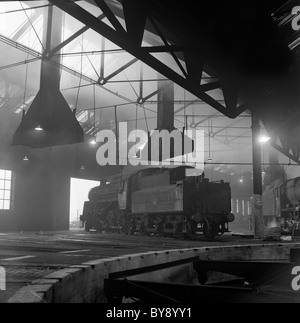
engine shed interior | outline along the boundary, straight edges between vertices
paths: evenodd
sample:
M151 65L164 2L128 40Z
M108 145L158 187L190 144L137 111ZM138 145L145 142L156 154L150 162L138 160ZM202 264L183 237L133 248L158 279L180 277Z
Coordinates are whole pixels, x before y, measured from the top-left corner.
M192 2L186 6L169 1L88 0L84 1L52 1L1 1L0 8L1 21L0 26L0 136L0 230L4 232L14 230L68 230L70 225L70 177L100 181L102 187L112 185L114 176L126 176L143 168L136 163L147 142L145 135L135 146L131 137L138 136L137 130L149 134L154 130L198 131L203 134L202 171L209 182L229 182L231 190L231 210L235 215L232 230L253 232L253 195L261 199L269 189L299 176L299 153L298 72L299 38L294 22L297 17L294 1L253 1L245 8L237 1L210 1ZM105 131L113 138L112 155L121 156L120 146L136 152L114 165L99 166L101 144L96 137ZM172 184L184 179L184 169L161 173L143 181L144 188L168 180Z

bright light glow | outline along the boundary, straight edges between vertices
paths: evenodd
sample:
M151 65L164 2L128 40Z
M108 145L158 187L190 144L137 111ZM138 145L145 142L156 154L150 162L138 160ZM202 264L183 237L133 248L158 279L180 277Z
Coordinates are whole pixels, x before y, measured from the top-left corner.
M96 145L97 143L95 139L92 139L90 142L91 145Z
M240 178L239 182L242 183L244 182L243 178Z
M261 135L263 136L260 136L259 141L261 143L266 143L271 140L271 137L265 135Z
M26 155L23 159L23 161L29 161L28 157Z
M43 128L39 125L34 129L37 131L43 131Z

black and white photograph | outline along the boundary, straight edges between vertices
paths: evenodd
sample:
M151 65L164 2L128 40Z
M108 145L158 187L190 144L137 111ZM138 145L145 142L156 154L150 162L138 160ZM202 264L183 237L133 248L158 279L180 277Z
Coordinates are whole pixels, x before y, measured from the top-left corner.
M36 0L32 1L0 1L0 304L97 304L98 318L105 321L188 320L203 318L206 305L227 304L249 304L300 303L300 0L186 0Z

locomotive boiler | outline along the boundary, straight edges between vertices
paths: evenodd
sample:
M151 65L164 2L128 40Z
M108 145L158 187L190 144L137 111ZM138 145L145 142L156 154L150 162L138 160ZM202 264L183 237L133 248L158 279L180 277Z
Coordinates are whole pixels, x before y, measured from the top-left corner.
M126 177L120 175L113 177L91 190L89 194L89 201L85 202L83 214L81 220L85 222L85 230L89 230L122 232L130 234L151 234L176 237L182 237L195 239L203 232L207 239L211 240L216 236L229 231L228 223L234 221L234 216L231 212L231 191L229 183L222 182L211 182L201 176L194 177L186 176L187 167L180 167L176 168L151 168L142 170Z
M280 225L282 234L289 234L294 235L296 231L299 232L300 230L300 215L299 211L300 203L300 177L298 177L284 182L269 189L265 192L263 196L264 212L264 216L271 215L275 216Z
M299 207L300 205L300 177L295 178L285 182L281 185L275 190L275 195L277 198L277 213L279 213L281 218L281 226L284 233L290 233L294 235L295 231L299 231L300 227Z

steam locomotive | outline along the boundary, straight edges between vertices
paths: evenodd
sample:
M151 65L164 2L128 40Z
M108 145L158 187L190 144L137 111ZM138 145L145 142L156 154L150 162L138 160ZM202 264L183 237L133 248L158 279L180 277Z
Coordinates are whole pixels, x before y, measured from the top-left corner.
M175 168L150 168L142 170L128 176L116 176L89 191L89 201L85 202L81 221L85 222L86 231L93 229L99 231L123 232L129 234L151 234L194 239L203 233L206 238L210 240L228 231L228 223L234 221L234 216L231 212L231 191L229 183L222 182L210 182L202 176L187 176L188 167L183 166Z
M291 179L283 183L271 187L265 192L263 196L263 200L264 210L263 209L264 216L272 215L277 218L278 225L281 229L281 234L290 234L294 235L297 231L298 235L300 232L300 177L296 177L298 178Z

